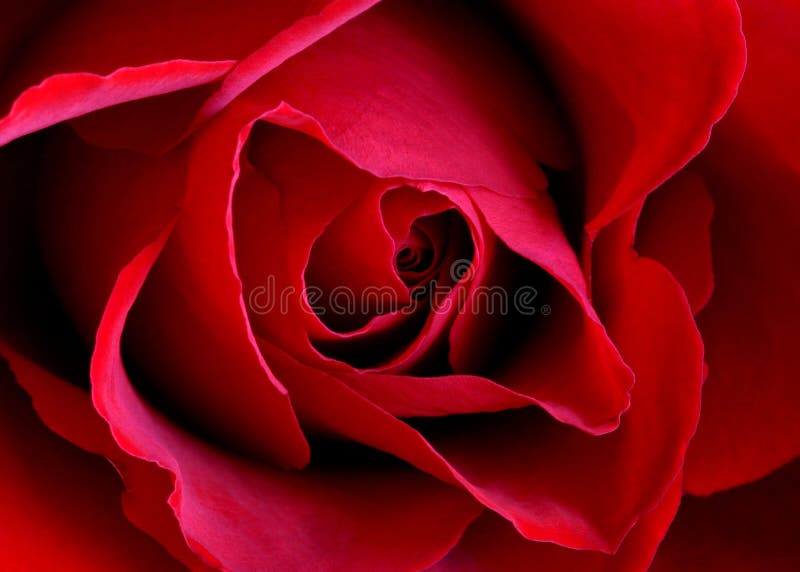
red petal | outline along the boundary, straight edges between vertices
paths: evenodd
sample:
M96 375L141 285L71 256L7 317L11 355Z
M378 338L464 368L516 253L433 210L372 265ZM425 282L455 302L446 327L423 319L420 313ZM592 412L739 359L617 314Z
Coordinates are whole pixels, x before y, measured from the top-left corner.
M630 251L630 236L624 228L620 244L611 239L608 255L596 261L603 274L621 277L602 289L603 307L609 318L610 332L637 373L632 409L624 416L619 430L597 438L557 423L531 410L417 423L423 435L362 399L330 375L295 362L279 351L262 343L267 359L288 386L301 418L313 428L349 438L391 453L447 481L460 483L483 503L513 522L523 536L573 547L613 551L639 517L656 505L676 478L699 415L699 395L703 369L701 344L682 290L662 267L652 261L636 258ZM318 395L326 395L326 408L319 407Z
M261 357L248 321L235 261L232 226L232 194L239 172L239 155L248 131L237 128L232 133L210 128L193 141L185 184L187 191L175 229L137 302L127 334L126 356L146 383L175 410L187 416L191 423L231 445L289 466L300 467L308 463L309 449L292 409L288 394Z
M42 242L55 287L87 344L92 342L102 308L115 278L115 271L174 216L174 210L185 189L186 148L156 160L127 152L92 150L68 137L57 139L63 159L40 201L43 212ZM248 338L246 318L240 305L240 288L231 268L227 250L226 202L222 203L217 227L210 223L202 237L220 237L209 230L216 227L221 233L217 252L222 251L222 259L213 259L227 269L229 282L221 278L223 271L214 269L204 276L218 276L219 281L204 280L204 285L222 290L221 303L227 310L226 319L213 324L215 331L203 343L222 335L223 342L197 355L199 345L190 347L182 360L174 360L168 370L176 382L189 377L194 384L181 403L188 407L211 403L206 426L210 430L220 429L220 435L232 436L236 443L268 455L274 454L288 464L301 465L307 461L308 450L284 391L271 380L261 361L257 348ZM190 326L191 322L170 321L166 312L159 319L159 336L174 331L173 344L185 343L200 331ZM204 402L197 398L204 383L213 391L224 392L223 396ZM230 375L235 385L222 387L217 381ZM166 345L148 347L154 360ZM231 185L229 180L221 187L224 191ZM186 216L193 212L187 202ZM192 320L206 314L193 314Z
M334 145L361 168L383 178L401 177L409 180L443 181L472 186L483 186L505 195L536 198L547 205L546 180L536 161L562 164L570 160L556 113L528 68L497 34L468 12L425 2L384 2L353 20L282 65L240 96L239 101L266 110L284 102L317 119Z
M184 570L182 566L150 539L132 526L123 516L119 502L121 485L111 466L99 458L79 450L46 429L35 415L28 400L6 371L0 371L0 454L3 469L0 473L0 505L2 509L3 533L0 537L0 566L10 572L36 570L95 571Z
M467 375L453 375L429 377L383 374L355 373L337 375L350 387L379 407L398 417L427 417L473 413L482 413L522 407L538 403L528 396L505 387L483 377Z
M379 2L381 0L328 0L321 2L306 2L307 6L305 15L288 28L277 34L238 64L223 82L220 88L205 104L198 114L196 125L218 112L259 79L290 58ZM322 4L322 8L317 8L315 13L308 13L314 6ZM290 1L284 5L292 5Z
M62 121L117 104L171 92L215 81L232 67L232 62L199 62L183 60L175 60L138 67L121 68L104 76L88 73L73 73L50 76L38 85L27 90L16 99L8 114L0 120L0 146L23 135L48 127Z
M431 568L428 572L486 572L496 570L545 570L549 572L640 572L646 570L677 511L682 488L679 478L657 507L642 516L641 520L626 538L619 551L613 556L594 552L570 550L551 544L526 541L512 526L495 516L488 513L471 525L457 546L441 561Z
M107 425L94 409L88 392L67 382L44 369L0 342L0 353L7 358L18 381L32 397L36 411L48 427L66 439L87 450L107 457L124 477L127 490L123 492L122 503L125 514L137 526L155 538L174 556L194 571L210 570L188 546L172 510L167 503L167 499L173 488L172 483L166 474L153 465L129 456L118 448L110 433ZM114 503L120 502L115 498Z
M605 364L588 376L579 359L571 361L576 367L561 378L571 383L550 383L540 400L570 422L597 432L610 430L627 404L631 377L591 310L577 258L564 237L555 209L544 189L547 183L535 159L562 164L569 160L555 116L530 72L503 48L505 44L472 19L465 18L458 33L491 38L496 43L482 44L481 51L453 49L464 44L453 36L454 26L437 9L423 16L414 4L387 3L359 16L273 72L241 96L236 104L257 109L284 101L311 116L322 126L333 147L360 167L380 177L454 182L471 186L471 194L501 238L519 252L552 272L578 300L585 315L576 317L582 356ZM512 377L524 379L528 362L520 364ZM501 219L510 212L522 212L526 215L506 223ZM582 399L578 413L568 411L575 399ZM485 45L498 46L490 59L485 52ZM533 237L527 230L532 225L539 230ZM591 391L583 391L586 379L591 383ZM494 64L498 59L508 63L500 68ZM383 53L381 58L373 57L377 49Z
M578 133L587 164L588 233L592 239L601 228L679 169L706 145L711 127L722 115L735 95L744 68L745 54L738 10L733 0L689 0L642 4L632 0L617 2L573 0L552 3L505 0L529 32L528 36L560 93Z
M546 334L524 342L514 359L509 359L493 377L496 381L537 398L559 419L594 433L608 432L618 425L620 415L628 408L633 377L606 332L592 305L577 257L568 243L554 214L542 216L551 207L539 200L507 197L486 190L472 189L470 193L478 208L497 235L511 250L540 266L560 282L548 302L554 314L543 328ZM460 322L453 328L452 343L460 342ZM467 347L450 350L454 356L471 350ZM564 296L561 287L570 294Z
M711 257L710 223L713 211L713 205L703 178L697 171L687 168L679 173L648 197L637 225L636 248L641 255L657 260L668 268L684 288L693 312L697 314L705 305L711 296L714 284Z
M712 230L712 249L716 287L710 303L697 317L706 346L709 375L704 391L702 419L687 460L686 485L690 492L705 494L756 480L800 454L800 424L797 413L800 408L800 364L797 353L797 325L800 321L800 242L797 238L797 217L800 210L800 147L798 143L800 80L787 72L800 55L800 40L795 32L800 23L800 8L795 2L742 2L749 49L748 70L734 106L716 130L710 146L699 161L716 207Z
M650 572L704 572L710 570L723 570L727 572L777 571L790 571L800 569L800 553L797 546L797 516L800 512L800 496L797 485L800 480L800 462L795 462L765 479L743 487L704 498L685 497L677 517L656 556Z
M173 60L194 60L208 63L241 59L304 16L309 7L319 3L312 0L284 2L256 0L243 0L233 4L220 0L205 1L201 9L194 0L117 0L110 2L70 2L63 10L50 14L50 20L36 31L35 38L15 64L11 80L5 83L0 108L5 108L8 102L26 88L39 83L50 76L82 72L105 75L124 67L141 67Z
M33 13L8 16L10 21L33 29L28 32L34 39L14 65L0 93L0 111L5 111L16 97L18 101L5 121L0 123L0 142L94 110L214 81L232 68L236 60L245 58L231 79L224 83L202 114L205 119L247 86L248 74L259 76L362 11L376 1L349 0L274 2L246 0L232 4L223 1L205 2L201 9L191 0L140 1L122 0L107 3L75 2L58 11L50 7L47 21ZM189 126L211 92L199 91L197 97L169 99L161 98L156 106L134 104L111 110L83 125L83 130L92 141L105 145L157 152L176 140ZM141 124L149 125L150 137L142 133ZM124 121L125 116L136 116L137 122ZM0 44L0 66L3 62L3 50ZM11 34L8 43L19 43Z
M41 256L45 261L52 284L73 324L87 345L92 345L107 297L115 281L117 270L158 234L175 216L184 191L183 178L187 162L186 152L181 151L159 159L152 159L128 152L97 149L80 141L68 127L50 130L41 148L32 148L18 161L33 165L37 155L47 155L48 163L27 223L34 231L42 252L28 254L31 259ZM21 180L11 194L23 195L30 181ZM30 180L35 180L35 173L29 173Z
M476 505L463 493L397 464L364 465L354 474L352 469L319 464L302 473L282 471L232 456L203 443L171 425L136 394L122 366L119 344L126 315L161 247L154 242L121 272L98 332L98 343L92 362L93 398L99 412L110 424L120 447L135 456L156 462L176 476L176 491L169 499L191 544L214 559L223 567L234 570L268 566L298 570L316 569L321 561L335 569L372 570L377 566L404 569L425 567L446 552L477 513Z
M629 233L622 227L597 244L601 252L595 262L599 278L596 295L607 321L610 334L636 375L631 408L623 417L620 429L608 435L594 438L536 418L526 412L500 414L454 426L443 426L422 432L467 480L480 486L483 494L502 497L499 510L528 538L553 541L566 546L613 550L639 516L656 504L678 474L699 414L699 395L702 378L702 346L682 291L662 266L629 253Z

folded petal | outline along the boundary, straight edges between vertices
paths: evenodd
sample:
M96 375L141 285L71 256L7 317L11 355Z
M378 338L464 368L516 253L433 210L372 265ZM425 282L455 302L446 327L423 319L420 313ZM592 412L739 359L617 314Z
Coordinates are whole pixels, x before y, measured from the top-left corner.
M202 90L196 90L177 101L173 98L161 98L155 106L143 102L112 109L83 123L81 133L97 144L141 150L150 153L159 153L186 138L212 116L220 111L249 86L291 57L314 43L352 18L376 4L378 0L297 0L289 2L239 3L234 10L220 2L210 14L204 14L199 19L201 28L207 18L213 18L220 6L225 9L218 24L225 27L225 32L235 31L236 36L218 49L227 53L241 53L241 48L253 46L253 50L246 55L242 55L232 70L224 79ZM257 25L252 34L240 21L229 24L223 23L237 18L254 19ZM207 50L211 41L200 46ZM147 134L143 133L142 125L147 125ZM192 14L198 12L193 5Z
M232 61L204 62L184 60L173 60L137 67L120 68L104 76L85 72L70 73L49 76L39 84L24 91L15 101L7 115L0 120L0 145L24 135L102 108L200 85L216 80L232 67Z
M681 481L677 480L656 508L646 513L629 534L616 554L608 555L595 552L570 550L552 544L527 541L510 525L495 515L486 513L470 526L458 544L445 558L429 569L430 572L487 572L495 570L538 569L557 572L643 572L647 569L678 508L682 491Z
M703 368L702 347L685 295L669 273L655 262L636 257L631 249L632 232L627 225L610 238L603 257L595 262L605 276L623 277L602 286L603 310L609 320L609 331L638 376L632 395L633 406L615 432L596 438L554 421L546 415L530 408L511 412L401 422L359 396L332 375L296 362L280 350L261 344L268 362L289 388L302 421L314 431L351 439L397 456L444 480L462 485L486 506L511 521L520 533L528 539L553 542L569 547L613 552L640 517L657 505L678 477L689 440L697 425ZM326 395L326 408L319 407L317 395Z
M65 130L48 134L55 151L38 197L30 188L36 180L22 177L9 188L8 200L34 196L40 213L28 206L26 211L33 219L22 217L11 225L13 244L18 244L22 259L9 266L9 272L19 273L31 263L38 282L32 286L13 282L7 284L9 312L23 313L14 308L26 299L30 314L18 316L19 330L29 329L34 316L44 315L40 323L47 329L60 322L46 317L65 311L81 334L85 345L92 346L104 302L115 279L115 271L174 218L185 188L186 148L156 160L128 152L94 149L78 141ZM228 391L221 401L215 403L208 419L233 418L242 423L220 423L222 435L241 430L235 441L242 447L251 446L265 455L274 455L289 464L301 465L307 460L308 450L285 393L271 382L254 345L248 345L246 320L239 306L239 292L234 281L234 293L231 299L233 328L239 327L243 341L232 358L234 378L242 387L241 391ZM218 379L213 368L203 368L193 347L188 360L176 362L181 369L174 376L198 367L201 371L196 380ZM40 255L38 248L21 249L30 232L38 230L38 236L30 240L40 243L47 265L47 277L35 263ZM193 332L189 323L169 322L165 315L159 333L174 323L177 338ZM30 164L35 169L38 148L31 148L17 158L16 167ZM225 368L226 359L217 357L227 349L223 344L200 355ZM53 310L39 290L48 292L48 287L55 289L64 307ZM21 348L23 355L34 355L39 345L34 334ZM224 204L220 219L223 236L220 240L223 248L226 243ZM237 400L242 401L227 409L215 406ZM224 339L231 346L237 338L226 333ZM78 344L77 356L87 350ZM209 421L206 427L213 432L215 425ZM221 332L224 324L220 322L215 325ZM192 404L191 393L187 398L187 406ZM51 286L41 286L52 279Z
M55 75L79 73L106 75L121 68L136 68L176 60L192 60L200 62L214 62L240 60L304 16L309 7L320 3L307 0L280 2L272 1L244 0L233 5L220 0L205 1L201 5L191 0L140 1L134 0L115 0L108 2L90 1L72 2L56 12L35 32L33 40L15 64L4 86L0 103L2 109L23 90Z
M126 359L139 382L176 414L185 416L193 429L223 440L229 445L273 460L282 465L300 467L308 462L309 448L295 417L287 391L274 376L260 355L246 314L235 259L231 216L232 194L239 174L238 159L247 135L237 126L233 133L208 130L190 147L184 182L186 193L174 230L137 301L126 336Z
M536 161L562 165L572 160L557 114L537 79L495 29L462 7L440 0L433 2L400 2L389 0L360 15L271 72L239 97L240 103L258 105L263 110L275 107L283 101L318 120L333 144L361 168L383 178L400 177L413 180L443 181L472 186L483 186L508 196L534 197L546 207L550 202L545 191L547 181ZM555 214L544 208L541 217Z
M800 266L800 243L797 239L797 214L800 210L800 151L796 136L800 118L796 102L800 92L800 83L794 75L785 73L800 54L800 43L794 31L800 21L800 10L794 2L741 2L749 49L748 70L738 98L713 135L711 144L698 163L716 207L711 229L715 290L709 305L697 316L705 344L710 373L704 389L702 419L687 459L686 486L691 493L706 494L758 479L800 454L800 424L797 413L800 402L799 365L796 348L797 325L800 320Z
M498 369L490 374L492 378L515 389L536 396L560 419L593 432L600 433L610 431L618 425L620 416L629 406L633 376L608 335L589 298L588 290L576 255L569 245L557 219L542 219L541 213L543 206L539 201L509 197L481 189L472 189L470 194L479 210L500 239L511 251L542 268L558 281L553 287L535 277L507 289L517 295L524 288L533 286L536 291L548 289L541 297L553 313L546 318L549 323L543 324L541 315L534 315L512 334L519 350L512 355L504 355ZM502 266L516 263L498 254L492 274L505 272ZM468 344L461 347L454 345L450 354L459 358L474 351ZM459 328L467 319L455 324L451 340L454 344L461 342ZM487 325L482 323L476 330L483 336ZM488 316L484 321L497 320L498 316ZM530 335L538 329L542 335Z
M194 571L212 570L188 546L167 500L173 489L173 484L166 474L153 465L130 456L118 448L107 425L94 409L89 392L45 369L47 360L43 360L41 365L22 355L0 340L0 354L7 359L17 381L33 399L33 405L41 419L52 431L83 449L106 457L123 476L126 490L122 490L122 509L130 521L156 539L178 560ZM116 506L119 498L112 498L108 506Z
M529 539L548 540L567 546L614 551L638 518L656 505L678 475L689 440L694 431L699 414L699 396L703 370L702 346L682 291L668 273L656 263L635 256L630 250L632 232L621 227L602 237L594 266L597 270L596 295L611 336L636 375L631 408L623 417L619 430L598 438L574 432L522 411L464 420L454 425L431 424L421 430L439 452L470 482L503 499L500 509L492 507L513 522L519 531Z
M587 232L591 241L600 229L678 170L706 145L712 125L722 116L734 97L744 69L745 51L737 5L731 0L699 1L695 0L661 3L578 1L547 3L506 0L505 4L528 32L527 36L561 96L574 126L586 161Z
M325 569L374 569L378 566L394 569L422 568L439 559L452 545L478 511L474 502L461 492L394 462L366 463L355 471L347 462L313 465L303 473L285 471L231 455L191 436L164 419L135 392L122 365L120 342L126 316L163 242L148 246L120 273L98 333L98 341L92 362L93 400L101 415L107 420L118 443L128 454L157 463L175 476L176 490L169 500L191 545L228 570L247 570L271 567L300 570Z
M49 431L36 416L25 393L17 386L7 369L0 370L0 456L3 468L0 478L0 502L3 508L3 533L0 537L0 567L11 572L56 569L68 571L141 570L179 571L185 569L151 539L131 525L122 514L119 498L122 486L112 467L100 458L80 450Z
M267 2L248 0L234 4L214 0L200 5L189 0L146 1L120 0L111 2L74 2L62 7L50 7L46 19L39 14L46 9L33 6L10 15L8 21L18 23L20 30L2 37L12 46L24 38L14 39L25 31L28 41L21 56L10 66L0 93L0 112L5 112L13 101L9 114L0 123L0 143L61 121L122 103L133 102L106 112L83 124L81 131L95 143L159 153L179 139L192 124L198 125L197 114L207 100L202 120L219 110L254 79L312 43L375 2L354 0ZM184 97L160 97L156 106L138 100L220 80L241 59L241 65L230 81L207 90L196 90ZM0 73L4 57L0 44ZM147 125L149 133L143 133L142 125Z
M294 2L298 5L306 4L306 13L291 26L278 33L258 49L240 62L232 72L222 83L218 91L207 100L198 114L196 125L218 112L255 82L291 57L314 43L348 21L379 2L381 0L329 0L321 2ZM315 6L317 11L308 13Z
M467 187L474 209L486 217L492 230L514 251L551 272L578 302L564 301L583 358L566 363L554 357L564 369L562 377L548 377L555 367L543 367L540 376L528 372L530 364L523 360L510 375L515 386L526 385L531 394L541 389L541 402L550 404L559 417L592 431L603 432L616 426L617 417L627 407L631 375L593 312L577 258L565 237L555 208L546 191L547 181L536 160L564 166L572 159L556 113L534 77L489 26L459 13L464 28L477 38L492 38L492 59L474 49L464 49L462 38L454 37L447 2L426 3L425 10L413 3L387 2L357 17L269 74L238 98L233 106L263 109L265 105L286 106L312 117L333 147L357 166L381 178L455 183ZM604 364L590 372L581 369L581 363ZM491 62L501 60L507 62L501 69ZM380 59L371 56L377 49L384 53Z

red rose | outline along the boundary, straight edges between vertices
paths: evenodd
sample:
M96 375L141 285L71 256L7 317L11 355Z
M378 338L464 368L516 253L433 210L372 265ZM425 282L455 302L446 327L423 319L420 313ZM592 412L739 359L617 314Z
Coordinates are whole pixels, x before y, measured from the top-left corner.
M2 378L2 570L438 570L627 570L795 569L800 562L791 532L798 506L796 462L758 483L705 499L694 498L755 481L792 461L800 448L795 327L800 314L798 239L792 235L800 183L797 61L800 11L795 3L719 0L648 3L417 0L41 2L8 7L0 28L0 232L0 352L11 372ZM121 477L123 485L97 456L109 459Z

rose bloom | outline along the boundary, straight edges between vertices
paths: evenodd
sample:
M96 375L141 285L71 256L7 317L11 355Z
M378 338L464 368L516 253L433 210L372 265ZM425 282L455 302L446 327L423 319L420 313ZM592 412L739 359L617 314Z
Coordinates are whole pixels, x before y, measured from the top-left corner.
M6 1L0 23L0 306L0 570L405 571L571 571L796 570L800 433L797 332L800 321L800 135L800 4L789 0L556 0L235 0Z

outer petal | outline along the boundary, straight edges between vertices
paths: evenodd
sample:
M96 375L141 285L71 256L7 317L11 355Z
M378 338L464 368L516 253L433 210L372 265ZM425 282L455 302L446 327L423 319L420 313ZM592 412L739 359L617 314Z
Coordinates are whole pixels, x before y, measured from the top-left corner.
M232 67L232 62L199 62L184 60L174 60L168 62L152 64L136 68L121 68L105 76L89 73L74 73L51 76L38 85L27 90L16 99L8 114L0 120L0 146L21 136L87 113L121 103L158 95L199 85L216 80Z
M89 354L55 295L41 259L42 243L61 255L60 266L50 266L50 273L70 281L59 280L62 294L78 291L80 304L71 306L90 343L102 311L102 300L114 285L113 266L136 252L138 240L146 242L172 215L174 194L167 192L175 182L173 170L180 173L182 161L176 156L170 157L171 170L156 162L124 155L119 161L111 160L118 177L103 187L117 191L94 196L96 203L85 199L92 185L78 185L68 176L81 172L76 164L93 167L97 182L103 182L108 165L95 155L82 155L71 136L59 138L66 161L75 160L70 171L58 170L65 177L57 187L62 193L37 194L39 161L44 155L41 136L22 139L0 150L1 195L0 267L3 276L14 276L0 283L0 356L8 360L19 383L34 397L35 407L50 428L81 447L110 458L117 468L127 468L126 485L134 490L123 497L125 511L135 524L155 536L172 554L195 570L204 570L195 554L189 550L165 501L172 487L168 479L155 478L132 466L131 459L119 453L104 423L96 416L87 393ZM46 233L39 233L35 207L48 205L62 215L42 226L56 236L67 227L55 250ZM154 194L131 194L124 182L134 186L139 181ZM107 240L97 241L96 236L108 236ZM60 275L65 265L70 273ZM106 211L101 217L94 208ZM108 234L108 225L117 232ZM180 183L173 189L180 193Z
M679 505L682 487L678 478L656 508L642 516L641 520L626 538L619 551L612 556L595 552L570 550L551 544L527 541L506 522L488 513L471 525L457 546L441 561L429 569L430 572L486 572L498 570L545 570L549 572L643 572L647 570L657 548L674 517Z
M800 42L795 31L800 23L800 6L790 1L765 3L748 1L741 3L749 48L749 67L739 97L724 121L719 124L710 146L699 161L716 207L712 230L712 246L716 287L711 302L697 318L706 346L709 375L704 391L702 419L687 460L686 487L690 492L706 494L757 479L800 454L800 383L800 364L797 353L797 325L800 321L800 242L797 238L797 219L800 207L800 149L798 145L800 80L786 72L800 56Z
M9 71L0 90L0 112L5 112L12 101L17 100L6 118L0 122L0 145L15 137L94 110L215 81L232 68L236 60L246 58L242 65L251 73L263 73L378 1L336 0L299 0L280 2L245 0L240 2L177 0L154 1L120 0L101 2L88 0L72 2L58 9L51 8L47 19L38 17L33 6L29 15L15 13L8 21L39 23L32 40ZM188 127L211 92L198 91L198 97L160 98L158 107L135 103L109 112L84 125L83 131L94 141L110 145L158 151L177 138ZM232 81L242 90L242 71L237 71ZM150 137L143 138L140 124L150 125ZM232 92L227 82L220 91L225 98ZM216 100L213 113L228 102ZM138 122L127 122L122 117L137 116ZM20 43L9 34L8 43ZM0 44L0 72L3 62Z
M53 160L53 168L39 198L41 229L39 233L53 286L87 345L91 344L109 291L114 282L116 271L175 216L176 204L183 199L188 165L187 149L183 148L160 159L152 159L128 152L92 149L64 133L52 141L62 157ZM232 437L239 446L279 459L283 463L300 466L308 460L308 449L284 390L273 383L262 364L257 349L250 343L245 316L240 311L237 281L228 265L229 283L220 270L204 276L219 276L217 281L202 280L203 287L224 291L218 302L231 311L224 315L229 319L213 324L215 331L204 342L218 338L225 340L198 354L195 347L168 371L175 379L184 379L194 373L192 380L199 388L230 375L234 385L214 385L216 391L227 390L207 413L205 428L217 436ZM153 336L173 331L176 340L184 341L200 330L189 323L170 322L165 314ZM228 263L224 194L230 181L222 183L223 202L216 227L209 223L203 236L220 236L210 230L217 227L221 233L218 246L223 253L220 264ZM183 403L189 408L204 403L194 397L202 392L198 389L187 394ZM176 231L181 234L193 212L188 207ZM198 311L191 319L201 319L205 314ZM234 365L228 372L219 373L229 363ZM35 340L22 353L29 355ZM234 289L228 298L224 294L230 286Z
M32 570L97 571L116 570L133 572L144 569L159 571L177 571L185 569L150 539L132 526L124 517L119 504L120 484L112 468L100 459L77 449L47 430L35 415L26 396L15 384L4 367L0 374L0 455L3 469L0 473L0 518L2 529L0 536L0 567L9 572L23 572Z
M348 21L379 2L381 0L327 0L321 1L307 2L306 15L292 26L272 38L257 50L238 64L233 72L225 79L217 92L206 102L198 114L196 125L219 111L259 79L294 55L300 52ZM316 13L309 13L317 5Z
M745 572L760 571L789 572L800 568L800 553L797 547L797 516L800 512L800 497L797 486L800 476L800 463L795 462L761 481L705 498L684 498L678 515L657 554L651 572L700 572L710 570L724 570L728 572Z
M298 0L283 2L243 0L234 4L220 0L203 0L201 4L192 0L113 0L109 1L79 0L65 3L62 9L52 11L44 25L39 27L4 82L0 107L5 108L17 94L51 76L82 72L105 75L123 67L140 67L167 61L184 59L209 62L236 60L242 59L270 38L301 18L312 1Z
M556 85L576 129L587 163L587 231L591 240L602 227L673 174L706 145L712 124L722 116L735 94L744 67L745 55L736 3L731 0L682 0L674 2L643 3L632 0L617 2L571 0L559 3L506 0L507 4L529 31L529 38Z
M195 572L212 570L189 548L172 510L167 501L174 488L172 481L167 474L154 465L132 457L119 448L113 438L105 421L99 416L94 408L88 391L75 385L16 352L0 341L0 353L7 358L17 381L31 395L36 412L51 430L80 447L107 458L124 478L125 488L122 499L122 507L127 517L137 526L156 539L176 558Z
M132 388L122 365L119 345L125 318L163 242L150 245L121 272L99 330L97 347L92 362L93 400L122 448L134 456L158 463L176 476L176 491L169 499L190 542L219 565L231 570L262 570L267 567L301 570L375 569L377 565L391 569L421 568L442 556L477 513L476 505L465 494L398 464L388 463L383 459L376 465L366 464L353 473L352 468L320 463L303 473L285 472L228 455L178 430L143 401Z
M711 257L710 223L713 212L713 203L708 193L704 178L694 169L688 168L683 170L648 197L637 225L636 248L642 255L656 260L665 265L683 286L693 311L697 314L705 305L711 296L714 285Z

